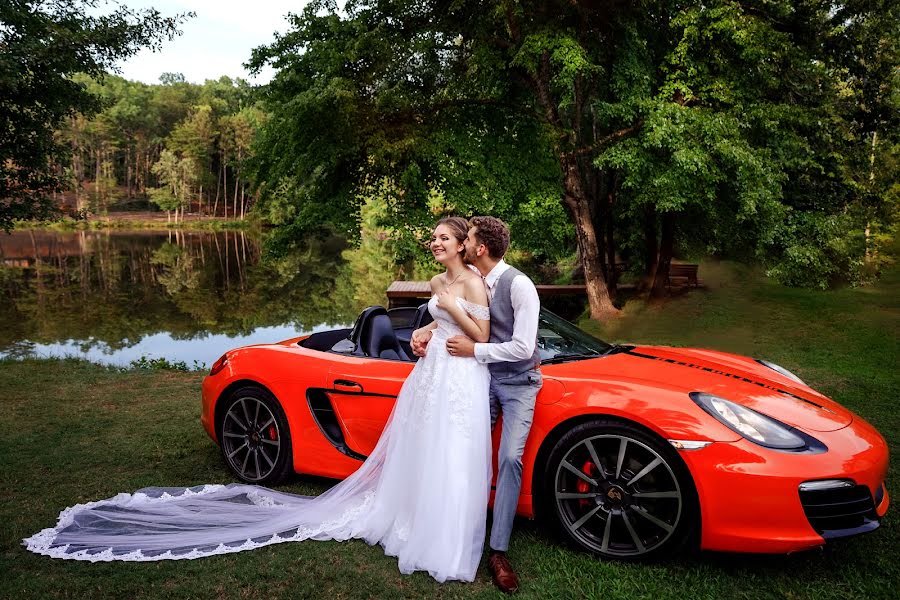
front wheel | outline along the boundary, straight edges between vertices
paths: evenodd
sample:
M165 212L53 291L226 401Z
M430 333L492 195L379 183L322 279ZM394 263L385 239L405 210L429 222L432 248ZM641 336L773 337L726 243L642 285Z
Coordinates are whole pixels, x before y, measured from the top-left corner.
M638 560L670 556L692 539L698 524L696 493L689 472L674 450L664 441L630 424L614 421L596 420L573 427L552 448L545 472L543 506L563 538L586 550L607 558Z
M219 430L219 438L222 455L230 471L241 480L252 483L274 485L284 480L291 470L292 464L291 438L287 420L279 403L267 390L254 386L248 386L233 391L224 401L223 416Z

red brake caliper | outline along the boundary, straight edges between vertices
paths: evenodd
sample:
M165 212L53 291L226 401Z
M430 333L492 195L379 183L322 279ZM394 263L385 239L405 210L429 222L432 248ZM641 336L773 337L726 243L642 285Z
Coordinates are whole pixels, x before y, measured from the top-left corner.
M268 429L267 430L268 436L271 441L276 441L277 439L277 429L273 426L275 425L270 425Z
M593 477L595 467L591 461L586 461L582 468L582 472L583 472L590 477ZM576 487L579 493L587 493L589 490L589 485L586 481L579 479L576 485ZM583 507L589 504L589 499L579 499L579 505Z

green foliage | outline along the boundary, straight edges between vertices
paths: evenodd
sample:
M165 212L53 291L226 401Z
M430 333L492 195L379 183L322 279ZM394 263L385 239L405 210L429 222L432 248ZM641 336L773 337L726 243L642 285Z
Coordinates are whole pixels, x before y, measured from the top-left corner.
M147 191L150 201L161 209L167 211L173 211L181 205L181 200L172 192L172 188L168 186L164 187L156 188L149 188Z
M157 358L151 358L143 355L138 359L131 361L128 368L122 370L173 371L181 372L204 371L205 366L196 361L189 367L185 361L170 361L163 357Z
M546 206L558 187L559 167L534 141L545 134L540 125L521 117L515 107L503 108L504 89L495 81L479 80L494 74L474 69L465 72L467 55L478 50L439 24L411 36L409 27L423 28L419 7L408 4L347 5L351 18L342 18L331 3L309 4L294 20L295 28L270 47L255 50L252 65L259 69L268 61L283 69L267 88L266 107L271 114L258 142L252 168L261 192L261 216L279 226L281 244L318 231L336 231L354 237L358 234L363 198L382 197L386 203L385 222L397 238L397 259L402 263L420 255L419 240L441 214L469 215L491 213L517 223L530 223L532 232L543 227L527 218L562 214ZM558 219L549 227L553 236L520 236L517 241L559 252L561 243L571 241L571 233ZM490 101L482 100L473 85L495 86ZM462 16L468 7L452 5L447 26ZM523 200L531 204L526 212L518 210Z
M778 227L773 243L781 251L769 260L775 264L766 273L786 285L825 289L844 282L859 282L863 275L863 251L864 241L861 234L853 235L850 229L851 219L840 216L828 216L809 211L789 213L785 222Z
M52 2L33 0L16 0L0 4L0 108L0 227L9 230L14 219L42 218L54 212L48 194L60 188L60 179L52 168L55 157L62 152L52 133L65 119L77 113L90 114L98 110L100 101L72 76L82 72L91 77L100 77L120 59L131 56L143 47L158 48L164 39L171 39L179 33L177 28L190 14L164 18L156 9L134 10L120 5L104 16L90 16L91 9L98 7L99 0L56 0Z
M853 279L859 259L874 262L895 222L886 194L897 172L885 159L896 145L899 18L896 2L861 1L836 4L817 0L737 3L725 0L697 4L647 0L619 5L574 3L391 2L349 3L340 12L334 2L313 2L293 18L293 30L253 53L252 68L272 64L278 71L265 96L272 117L263 129L252 169L260 186L263 215L277 225L284 242L323 228L351 233L359 226L361 199L383 194L387 205L384 221L398 238L398 259L411 258L419 234L440 214L493 213L510 221L517 246L553 260L570 252L575 239L573 217L560 200L582 208L602 245L631 261L659 237L661 215L674 216L676 246L742 257L761 256L775 274L796 270L779 262L850 228L869 232L863 247L831 239L812 278L782 277L784 281L804 284ZM847 213L852 219L837 229L809 225L830 222ZM582 260L601 260L580 249ZM882 142L865 147L877 132ZM781 224L788 213L795 224Z

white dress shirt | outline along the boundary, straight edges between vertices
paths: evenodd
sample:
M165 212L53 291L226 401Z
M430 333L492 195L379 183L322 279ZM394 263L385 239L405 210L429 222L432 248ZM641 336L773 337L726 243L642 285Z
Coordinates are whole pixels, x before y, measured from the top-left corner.
M476 343L474 352L477 361L481 363L514 362L530 358L534 352L537 332L540 303L536 288L531 280L526 275L518 275L512 280L510 288L510 298L514 314L513 335L510 341L498 343ZM510 266L501 259L484 278L489 300L493 298L493 289L500 277Z

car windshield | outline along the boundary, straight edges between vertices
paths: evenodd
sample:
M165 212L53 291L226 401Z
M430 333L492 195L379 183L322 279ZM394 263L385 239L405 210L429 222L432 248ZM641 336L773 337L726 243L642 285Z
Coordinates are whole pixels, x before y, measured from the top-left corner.
M537 343L542 363L552 363L591 358L606 354L612 351L615 347L588 334L562 318L544 309L540 310Z

